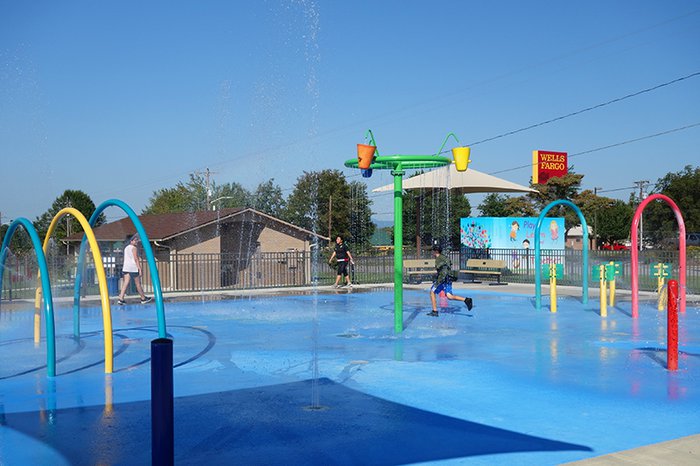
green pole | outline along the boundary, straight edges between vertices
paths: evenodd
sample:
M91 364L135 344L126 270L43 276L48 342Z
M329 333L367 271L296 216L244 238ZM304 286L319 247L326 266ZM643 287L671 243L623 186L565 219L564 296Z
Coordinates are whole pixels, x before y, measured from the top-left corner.
M394 315L395 333L401 333L403 329L403 260L402 245L403 241L402 222L403 203L402 194L402 177L404 173L400 163L392 173L394 180Z

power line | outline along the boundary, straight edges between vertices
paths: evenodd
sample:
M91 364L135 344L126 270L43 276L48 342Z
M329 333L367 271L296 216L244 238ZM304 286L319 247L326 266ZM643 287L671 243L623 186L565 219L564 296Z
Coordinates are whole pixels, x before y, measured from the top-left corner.
M651 87L617 98L564 115L508 132L468 144L466 146L473 146L515 134L542 126L590 111L637 96L657 90L662 88L700 75L700 71Z
M700 126L700 122L692 124L644 136L596 148L568 155L569 159L574 157L583 155L629 144L665 135L699 126ZM520 166L502 170L488 173L493 175L526 168L530 168L534 165L531 163L529 164Z
M596 194L599 193L604 193L620 191L629 190L633 190L638 188L635 186L629 186L631 187L616 188L601 190L597 190Z

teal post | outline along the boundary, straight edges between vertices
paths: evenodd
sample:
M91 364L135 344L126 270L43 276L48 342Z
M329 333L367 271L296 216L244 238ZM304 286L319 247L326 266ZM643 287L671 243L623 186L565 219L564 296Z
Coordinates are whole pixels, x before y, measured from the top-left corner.
M403 241L402 226L403 199L402 194L402 177L404 173L399 166L391 172L394 178L394 326L395 333L401 333L403 330L403 260L402 245Z
M40 239L32 223L27 219L22 217L13 221L6 232L0 251L0 292L2 289L3 275L7 253L11 239L18 226L22 225L29 235L35 252L39 269L40 278L44 308L46 332L47 354L47 376L54 377L56 373L55 325L52 294L49 277L49 271Z

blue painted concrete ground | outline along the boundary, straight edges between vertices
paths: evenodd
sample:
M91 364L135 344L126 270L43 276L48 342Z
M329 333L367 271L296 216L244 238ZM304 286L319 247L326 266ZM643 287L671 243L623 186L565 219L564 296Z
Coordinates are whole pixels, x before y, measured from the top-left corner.
M528 464L537 465L558 464L693 434L700 430L700 309L690 306L681 318L679 371L665 370L666 315L643 301L639 319L631 319L629 302L622 302L601 319L594 299L585 307L575 298L560 298L557 314L534 310L531 296L474 292L475 306L471 313L458 302L450 302L437 319L424 314L430 310L427 291L405 290L404 334L393 334L393 291L321 290L316 294L247 297L230 300L166 303L168 330L174 339L175 389L175 458L177 464ZM0 464L142 464L150 462L150 340L157 336L154 304L113 308L115 373L107 377L103 372L100 308L82 310L82 339L72 339L72 309L57 309L57 378L46 378L46 346L35 347L32 339L33 311L0 309Z

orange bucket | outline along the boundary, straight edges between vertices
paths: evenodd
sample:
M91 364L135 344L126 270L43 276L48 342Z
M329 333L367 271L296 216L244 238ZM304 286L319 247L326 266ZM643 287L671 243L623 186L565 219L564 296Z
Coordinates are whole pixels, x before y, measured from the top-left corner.
M463 172L467 170L470 159L470 147L456 147L452 149L454 161L457 171Z
M373 161L375 152L376 150L376 146L374 146L363 144L357 144L357 148L358 166L361 169L368 169Z

